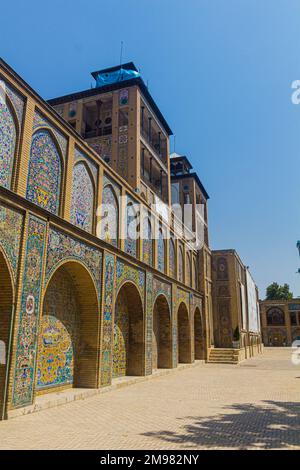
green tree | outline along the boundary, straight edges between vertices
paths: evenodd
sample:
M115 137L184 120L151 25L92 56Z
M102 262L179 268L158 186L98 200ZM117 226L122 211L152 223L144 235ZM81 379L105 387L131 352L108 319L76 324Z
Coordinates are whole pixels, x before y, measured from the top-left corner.
M275 282L274 282L266 288L266 300L289 300L293 298L293 294L290 290L289 285L286 283L282 286Z

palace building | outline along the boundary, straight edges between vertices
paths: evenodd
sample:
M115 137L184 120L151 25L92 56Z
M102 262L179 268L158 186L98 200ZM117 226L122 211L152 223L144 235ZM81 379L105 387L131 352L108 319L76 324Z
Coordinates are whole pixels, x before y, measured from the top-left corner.
M230 250L212 250L212 257L213 300L214 326L214 343L215 347L210 356L210 361L223 359L229 362L238 362L253 356L258 353L262 352L262 345L260 321L258 289L254 282L248 267L244 265L236 251L232 249ZM231 349L234 341L238 344L235 349ZM235 331L239 331L239 337L235 338Z
M173 154L170 159L169 139L172 132L133 62L92 73L94 88L45 101L13 70L1 59L0 64L0 395L0 419L12 417L17 413L32 409L40 396L67 389L99 389L127 376L148 376L158 369L169 369L198 360L208 361L214 346L211 252L209 246L207 205L209 196L186 157ZM191 208L189 217L180 218L171 209L172 202L183 208L187 203Z
M294 341L300 341L300 298L285 300L268 300L260 301L260 308L263 342L265 346L278 347L292 346Z

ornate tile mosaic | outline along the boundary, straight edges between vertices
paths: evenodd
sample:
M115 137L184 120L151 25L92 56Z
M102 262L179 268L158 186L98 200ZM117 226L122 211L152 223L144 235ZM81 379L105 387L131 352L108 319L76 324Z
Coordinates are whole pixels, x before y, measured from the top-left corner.
M45 279L46 284L59 263L66 260L79 260L85 265L92 276L95 282L100 298L101 286L102 253L97 249L84 243L65 233L50 227L48 236L47 255Z
M130 198L128 198L128 203L126 207L126 223L127 233L125 239L124 247L126 253L134 257L138 256L137 255L137 241L136 237L137 227L137 214L134 206L135 202Z
M152 230L151 223L148 216L143 218L143 238L142 242L143 260L148 265L152 266L153 262L153 249Z
M177 297L176 302L177 308L181 302L184 302L186 305L189 313L190 310L189 308L190 306L190 296L189 292L186 291L179 288L177 288Z
M79 162L75 164L73 171L72 192L71 209L71 222L75 225L90 232L92 231L94 214L94 186L85 163Z
M154 276L153 283L153 304L154 304L158 296L162 294L165 296L168 302L170 308L171 310L172 302L172 289L170 284L163 282L159 279L155 277Z
M14 162L17 138L17 132L14 118L9 108L5 102L0 99L0 185L6 188L10 188Z
M67 144L68 142L65 136L54 126L40 113L37 111L35 111L33 123L33 134L36 129L42 128L46 128L51 129L58 141L63 157L66 158L67 150Z
M55 143L50 134L47 130L36 131L33 137L31 146L26 196L28 200L49 211L58 215L60 199L61 175L62 171L61 166L61 161L59 153Z
M160 270L162 272L166 271L165 270L165 243L162 230L160 228L159 233L159 235L157 243L157 260L158 270Z
M5 94L8 96L13 106L17 116L20 127L21 126L23 118L25 103L25 97L24 97L12 87L0 76L0 81L2 85L1 87L0 85L0 96L4 101L5 99Z
M0 205L0 243L11 265L12 271L14 277L14 281L16 281L17 275L18 263L23 224L23 215L20 213L5 206Z
M176 278L176 258L175 245L173 240L171 239L170 238L169 249L169 271L170 277Z
M112 353L112 338L113 328L112 324L113 312L115 265L115 257L111 254L105 252L104 259L105 272L104 285L104 293L103 316L102 346L101 375L101 386L108 386L111 382L111 377L112 373L111 369L112 359L111 355Z
M14 407L18 407L32 404L34 380L35 366L37 350L37 337L41 290L46 229L46 222L31 215L29 219L23 279L23 284L17 341L16 360L13 387L13 393L12 402Z
M95 187L97 183L98 173L98 168L96 164L83 152L77 148L75 148L75 154L74 158L75 162L78 162L82 160L87 164L93 176Z
M116 275L116 286L117 292L121 286L127 281L131 281L135 284L139 291L141 295L142 302L144 305L145 282L145 275L144 271L135 268L127 264L120 260L117 260Z
M153 314L153 276L151 272L147 272L146 279L146 337L145 344L146 342L145 350L146 348L145 357L145 375L152 375L152 348Z
M113 372L112 374L113 378L125 376L127 372L127 364L128 358L127 356L129 344L129 320L127 302L122 291L118 296L115 309L114 330L113 353Z
M101 223L101 239L111 244L116 247L118 246L119 215L118 193L115 192L115 189L110 182L105 184L102 194L102 203L104 212L103 217L104 217Z

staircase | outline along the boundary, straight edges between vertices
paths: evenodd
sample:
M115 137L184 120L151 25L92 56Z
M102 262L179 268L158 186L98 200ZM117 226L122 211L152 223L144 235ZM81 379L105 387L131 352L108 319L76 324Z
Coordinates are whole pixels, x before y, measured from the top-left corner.
M210 363L217 363L234 364L238 364L239 362L239 349L221 348L214 348L210 350L209 357L207 362Z

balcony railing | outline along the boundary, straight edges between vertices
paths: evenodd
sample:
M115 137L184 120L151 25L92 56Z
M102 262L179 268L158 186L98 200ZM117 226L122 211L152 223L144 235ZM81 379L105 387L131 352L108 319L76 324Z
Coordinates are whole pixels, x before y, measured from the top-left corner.
M166 151L164 148L163 150L160 143L155 142L153 138L145 128L141 127L141 134L149 146L162 161L164 164L166 161Z

